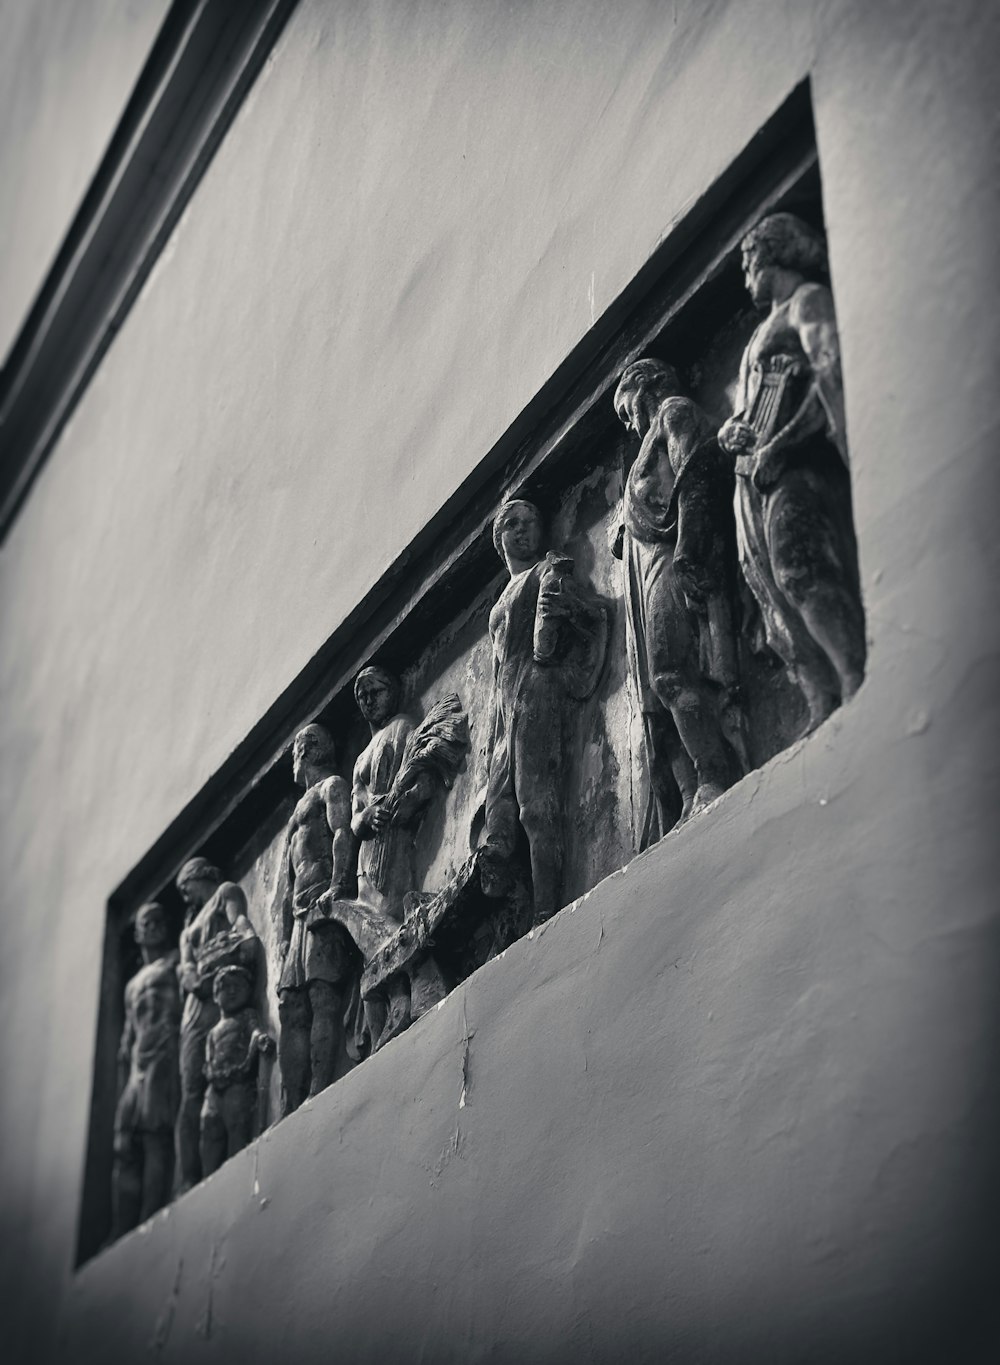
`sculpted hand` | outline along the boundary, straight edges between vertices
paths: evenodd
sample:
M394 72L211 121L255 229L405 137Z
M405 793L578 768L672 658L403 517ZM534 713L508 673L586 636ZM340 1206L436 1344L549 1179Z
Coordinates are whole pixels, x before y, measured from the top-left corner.
M560 591L543 590L539 593L538 606L541 613L547 618L567 618L572 614L573 606L569 595Z
M752 427L738 417L732 417L725 422L718 434L718 441L723 450L732 455L736 456L747 453L752 450L756 442L756 434Z
M382 805L372 804L365 809L360 818L360 824L369 830L372 835L377 835L390 825L392 816Z

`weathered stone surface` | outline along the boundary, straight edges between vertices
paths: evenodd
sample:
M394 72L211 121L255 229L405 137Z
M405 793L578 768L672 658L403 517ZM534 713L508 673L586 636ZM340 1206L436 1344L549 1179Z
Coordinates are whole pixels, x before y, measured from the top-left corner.
M489 615L489 629L493 655L493 677L486 730L488 754L483 861L509 866L519 860L519 845L526 840L535 920L541 922L559 908L564 858L563 795L565 785L567 730L573 703L586 699L597 685L607 655L608 609L585 593L574 580L572 559L542 550L542 515L532 503L512 498L500 508L494 522L494 543L511 577Z
M648 804L636 842L641 850L675 824L717 798L747 767L734 622L732 476L714 438L708 415L684 393L675 370L659 361L645 358L631 364L622 375L615 396L615 409L626 428L642 442L625 484L621 527L613 548L622 560L630 669L640 709L650 786Z
M257 1103L257 1072L261 1055L273 1052L275 1042L260 1028L259 1017L250 1004L252 981L251 973L238 965L226 965L218 970L213 980L213 999L221 1016L207 1035L205 1053L206 1091L200 1117L200 1150L203 1175L212 1174L222 1162L246 1146L252 1137Z
M115 1161L113 1175L113 1236L118 1237L160 1209L170 1199L174 1159L174 1127L180 1100L179 1048L181 1003L177 974L178 952L168 947L168 924L162 905L147 902L137 910L134 935L144 962L125 989L125 1023L119 1050L122 1088L115 1115Z
M331 892L317 903L307 920L310 931L330 921L345 928L365 965L396 932L416 891L415 839L430 803L449 788L469 749L468 720L457 695L451 693L434 704L420 723L398 710L402 686L395 675L375 665L360 672L355 685L355 696L372 736L354 765L351 826L360 844L356 899L346 899ZM353 1006L353 1053L359 1060L406 1027L430 1003L444 997L445 983L434 961L426 954L410 968L362 992L363 999Z
M763 218L741 244L746 285L756 306L769 310L744 351L734 414L719 431L719 443L735 457L741 569L760 607L768 645L781 659L804 694L809 712L808 729L815 728L840 702L853 696L862 682L865 658L864 618L861 605L848 468L839 341L823 236L796 216L782 212Z
M180 936L178 975L184 998L180 1035L181 1104L177 1122L177 1150L179 1189L182 1193L202 1177L199 1131L205 1088L205 1040L220 1016L213 992L214 978L222 968L235 964L254 974L258 963L259 941L247 918L247 898L238 884L223 880L220 871L206 859L198 856L184 864L176 879L176 886L187 909L187 919Z
M282 1112L287 1114L332 1082L343 1040L345 999L355 968L355 947L339 925L329 922L309 924L310 914L317 901L330 890L339 895L354 887L355 843L350 826L350 787L334 770L335 753L332 738L322 726L311 723L297 733L293 747L293 776L297 785L306 789L295 809L288 827L279 892L282 923L282 964L278 983L280 1026L278 1053L282 1077Z

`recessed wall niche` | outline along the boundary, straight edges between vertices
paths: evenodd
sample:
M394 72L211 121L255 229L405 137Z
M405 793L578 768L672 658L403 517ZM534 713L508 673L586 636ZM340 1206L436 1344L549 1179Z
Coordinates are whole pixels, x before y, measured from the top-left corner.
M110 899L78 1255L84 1260L266 1127L367 1059L490 957L688 819L711 820L713 801L821 721L859 686L865 655L836 333L824 248L821 188L807 87L800 87L676 229L469 478Z

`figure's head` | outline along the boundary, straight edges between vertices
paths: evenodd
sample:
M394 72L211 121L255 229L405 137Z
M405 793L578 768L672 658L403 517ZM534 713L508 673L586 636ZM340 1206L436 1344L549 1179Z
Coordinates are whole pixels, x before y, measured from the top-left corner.
M369 665L361 670L356 679L354 690L355 698L365 720L375 727L382 727L397 713L401 692L401 683L398 677L388 670L377 665Z
M543 521L540 511L533 503L520 499L508 499L500 506L493 523L493 542L498 554L511 567L513 563L533 564L540 558L543 533Z
M242 967L235 965L229 965L221 968L214 977L212 990L213 998L223 1013L229 1016L244 1008L250 1001L252 984L249 973Z
M309 723L296 733L292 747L293 778L298 786L310 786L310 778L332 771L335 765L335 747L332 737L325 727L317 723Z
M645 435L659 406L668 398L682 393L682 386L676 371L670 366L654 358L643 358L630 364L622 374L614 396L615 413L627 429L642 439Z
M205 905L217 889L222 880L220 871L206 858L199 856L186 861L177 875L175 884L187 909L196 910Z
M808 280L823 280L829 275L825 242L822 234L797 216L783 212L766 216L746 234L741 242L742 264L746 286L755 304L760 307L768 306L774 296L776 277L783 272L799 275Z
M162 905L156 902L149 902L140 906L136 914L134 924L134 936L137 946L153 949L166 946L169 936L169 929L167 915Z

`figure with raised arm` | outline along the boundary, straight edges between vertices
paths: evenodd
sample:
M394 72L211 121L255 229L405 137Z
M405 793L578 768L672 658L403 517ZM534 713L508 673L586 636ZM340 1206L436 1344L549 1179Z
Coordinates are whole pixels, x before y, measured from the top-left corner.
M735 505L741 569L762 611L767 641L801 689L808 708L808 730L816 727L840 702L853 696L862 682L866 651L849 480L839 342L823 235L792 214L776 213L762 219L742 240L745 284L756 306L767 311L743 354L734 414L718 433L721 446L734 457L737 482Z

